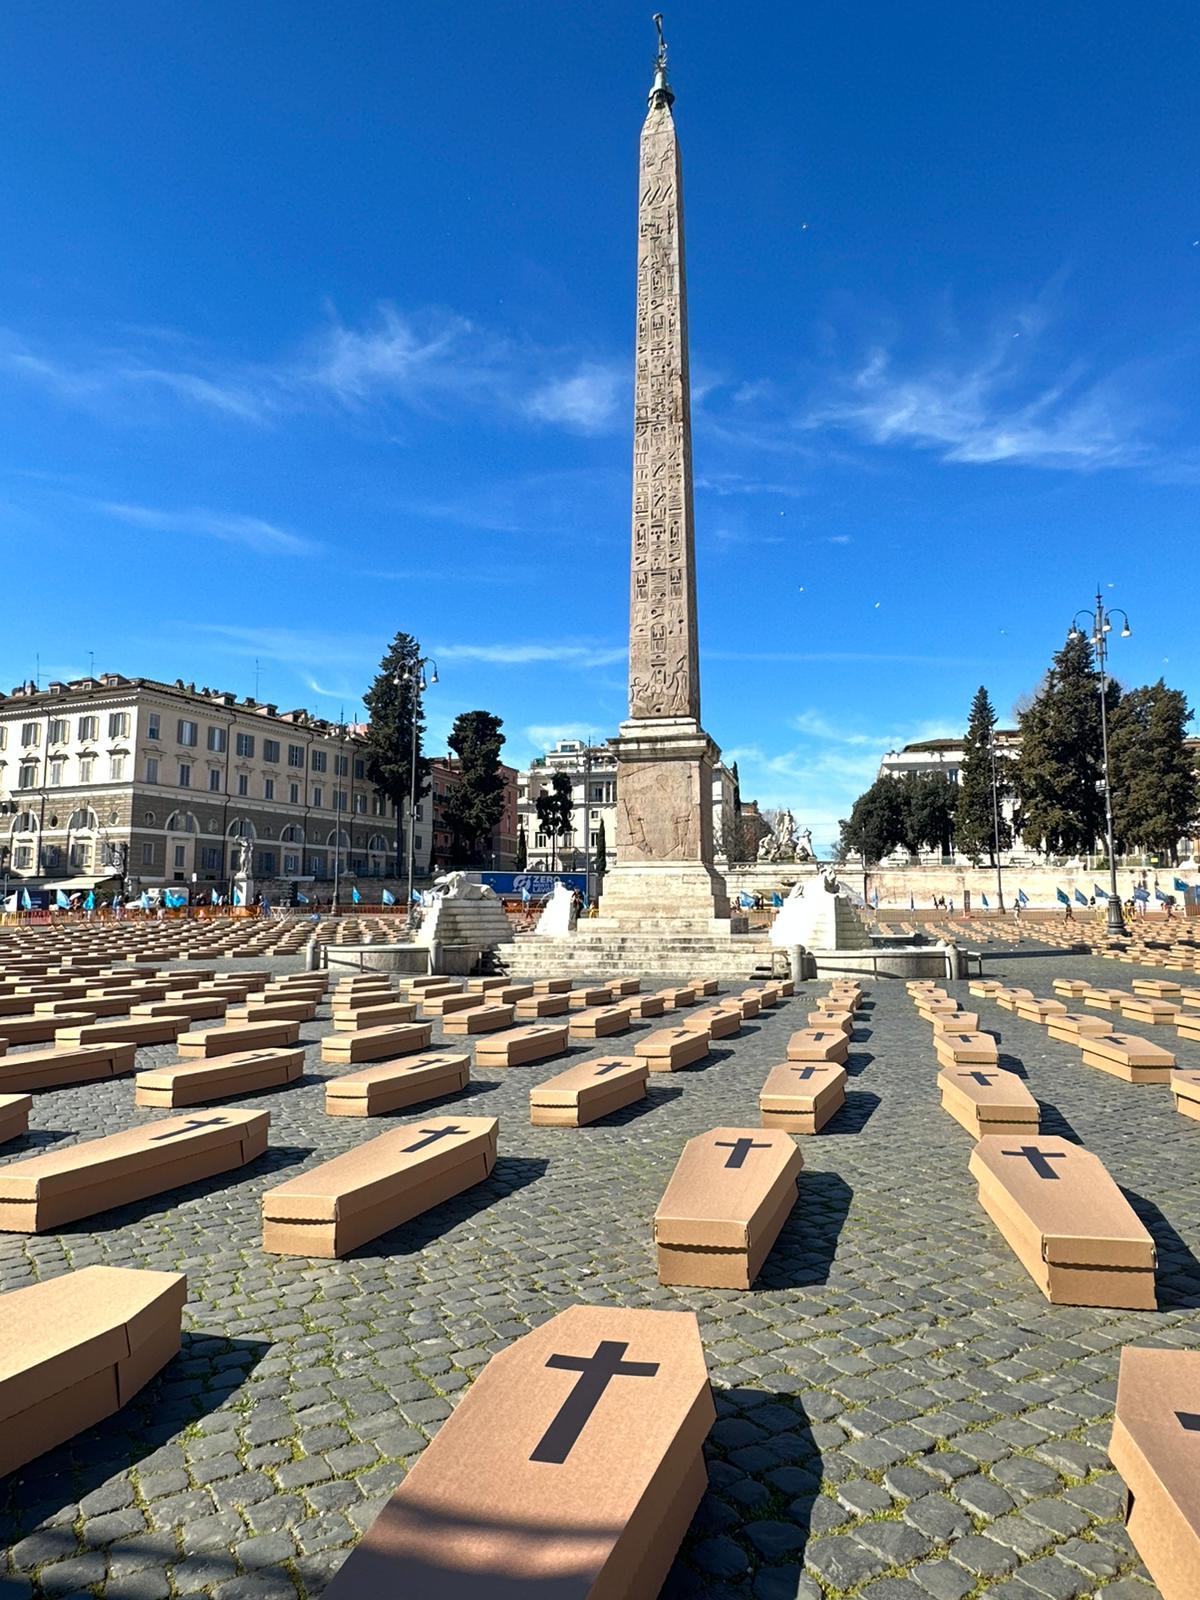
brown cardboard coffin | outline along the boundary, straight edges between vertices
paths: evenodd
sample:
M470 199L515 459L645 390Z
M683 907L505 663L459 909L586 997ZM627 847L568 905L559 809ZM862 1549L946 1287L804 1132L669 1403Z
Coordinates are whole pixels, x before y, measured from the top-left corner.
M718 1004L700 1008L684 1017L681 1025L687 1028L696 1028L708 1031L710 1039L733 1037L740 1033L742 1024L742 1015L739 1007L732 1003L724 1005Z
M0 1231L30 1233L45 1230L244 1165L265 1152L270 1115L265 1111L216 1108L205 1113L161 1120L93 1140L65 1146L0 1167Z
M535 1019L569 1014L569 994L563 993L543 994L535 992L531 995L515 1003L515 1017L522 1019Z
M564 1054L568 1046L568 1026L564 1023L552 1022L531 1024L479 1039L475 1047L475 1064L481 1068L504 1068L526 1064Z
M468 991L483 994L487 994L492 991L504 988L509 985L510 980L505 975L470 977L466 986Z
M569 1024L569 1037L573 1039L598 1039L628 1032L632 1024L632 1011L629 1005L622 1003L614 1003L578 1011L571 1016Z
M789 977L774 980L783 998L789 998L793 996L795 992L795 984L793 979Z
M1079 998L1086 994L1089 989L1093 987L1087 980L1077 979L1055 978L1050 986L1057 995L1073 998Z
M91 994L81 996L76 994L62 998L36 1000L33 1007L33 1015L53 1017L62 1014L88 1013L97 1018L128 1015L131 997L126 993L99 996Z
M992 998L1004 986L997 980L976 979L969 983L968 988L970 994L980 998Z
M325 1088L325 1110L328 1115L362 1117L389 1113L462 1091L469 1082L470 1057L466 1054L430 1053L379 1063L328 1081Z
M367 984L357 984L349 990L339 986L330 995L330 1006L332 1015L337 1016L348 1014L363 1008L397 1002L401 999L389 981L380 981ZM407 990L411 994L420 994L418 990Z
M737 996L731 998L731 1003L738 1006L744 1020L758 1016L761 1009L761 1002L757 993L748 989Z
M674 1072L702 1060L709 1054L709 1037L707 1031L678 1026L655 1030L638 1041L633 1048L635 1057L645 1062L651 1072Z
M1079 1042L1083 1063L1132 1083L1167 1083L1176 1064L1176 1058L1171 1052L1151 1041L1129 1034L1111 1032L1095 1036L1081 1036Z
M574 1305L493 1357L325 1590L323 1600L649 1600L659 1593L708 1482L701 1448L715 1417L696 1317L691 1313Z
M265 1192L262 1201L264 1226L263 1249L271 1253L337 1258L487 1178L494 1167L499 1119L435 1117L388 1131Z
M762 1126L783 1128L794 1134L816 1134L836 1113L845 1102L846 1072L842 1066L832 1062L800 1064L788 1061L774 1066L758 1094Z
M1194 1042L1200 1041L1200 1015L1184 1011L1179 1014L1177 1026L1177 1036L1182 1040ZM4 1024L0 1022L0 1029Z
M518 1002L535 998L533 986L529 983L513 983L507 980L498 987L487 992L488 1003L515 1006Z
M14 1470L121 1409L178 1351L187 1285L183 1274L94 1265L0 1295L0 1476Z
M535 1126L584 1126L645 1097L648 1078L647 1064L634 1057L609 1056L596 1058L578 1064L530 1089L531 1123Z
M99 1020L85 1025L60 1028L54 1035L56 1043L63 1048L73 1048L83 1045L113 1043L132 1043L137 1046L177 1041L189 1026L190 1018L176 1014L151 1018Z
M998 1062L998 1046L994 1035L976 1030L953 1032L946 1030L934 1033L935 1054L940 1067L965 1066L995 1066Z
M81 1010L68 1014L41 1014L27 1013L3 1018L0 1024L9 1047L19 1044L48 1043L56 1039L61 1031L95 1022L95 1014Z
M1200 1120L1200 1071L1193 1069L1183 1069L1172 1072L1170 1080L1171 1090L1176 1111L1192 1119Z
M979 1200L1039 1288L1054 1303L1132 1309L1156 1309L1154 1242L1099 1159L1089 1152L1054 1135L982 1137L973 1149L968 1167L979 1183Z
M397 1000L393 998L375 1005L358 1006L355 1011L333 1011L333 1034L355 1034L363 1027L389 1027L392 1022L416 1022L416 1000Z
M698 998L712 996L719 992L718 980L714 977L696 978L687 980L687 986Z
M1019 1000L1016 1006L1016 1015L1024 1020L1040 1023L1047 1023L1052 1017L1064 1015L1068 1009L1064 1001L1048 997L1030 997Z
M1176 998L1182 996L1182 985L1172 980L1135 978L1131 982L1131 988L1136 995L1162 999Z
M533 985L535 993L542 994L569 993L572 988L572 980L568 978L545 978L543 979L535 980Z
M786 1053L789 1062L825 1062L844 1063L848 1055L848 1037L843 1029L817 1027L794 1031L790 1036Z
M486 997L479 994L455 991L441 993L431 990L425 990L420 997L420 1015L425 1018L443 1018L461 1011L475 1008L487 1004Z
M419 976L402 976L399 980L400 987L407 993L415 993L431 987L447 987L447 979L441 975L421 975ZM356 983L367 985L388 982L390 987L390 980L363 976L357 979L345 980L338 988Z
M609 986L592 985L587 987L570 990L568 998L568 1007L571 1012L608 1005L616 998L615 993Z
M270 1048L211 1059L172 1063L148 1069L137 1075L134 1103L150 1107L180 1107L220 1101L230 1096L283 1087L300 1079L304 1071L304 1047Z
M778 989L772 984L755 985L751 991L743 991L743 995L748 992L757 994L760 1011L771 1009L781 1003L781 996Z
M959 1009L936 1014L931 1020L934 1039L942 1032L976 1032L980 1030L980 1018L978 1013Z
M1125 1524L1127 1533L1164 1600L1195 1600L1200 1593L1200 1352L1129 1347L1122 1349L1113 1429L1108 1454L1126 1486Z
M197 992L134 1003L129 1012L131 1019L171 1016L185 1017L190 1021L224 1017L227 1011L227 1002L222 998Z
M27 1133L30 1112L32 1108L32 1097L27 1094L0 1093L0 1144Z
M841 1030L848 1039L853 1030L853 1016L849 1011L820 1008L808 1013L806 1019L811 1029Z
M1024 988L1010 987L998 991L993 997L994 1001L1004 1009L1015 1012L1018 1004L1023 1000L1029 1000L1035 998L1032 991Z
M1040 1107L1022 1080L1016 1074L991 1066L952 1065L943 1068L938 1079L942 1107L976 1139L992 1134L1037 1134L1040 1126Z
M448 1036L456 1036L480 1034L509 1028L513 1025L515 1016L515 1005L495 1003L489 995L484 1004L446 1016L442 1021L443 1033Z
M1119 1010L1121 1001L1126 997L1126 990L1090 987L1084 993L1083 998L1085 1007L1106 1010Z
M83 1047L21 1052L0 1058L0 1092L36 1091L101 1080L133 1071L137 1047L133 1044L116 1043Z
M629 976L610 980L609 986L615 996L627 996L634 995L640 992L643 979L639 977Z
M1181 1020L1183 1013L1178 1004L1161 998L1135 995L1124 998L1119 1005L1120 1015L1124 1018L1144 1024L1161 1025L1172 1025Z
M688 986L668 986L657 991L658 996L663 1000L665 1009L669 1011L686 1008L695 1004L697 999L696 993Z
M660 1283L748 1289L758 1274L796 1200L796 1183L804 1162L790 1135L780 1128L719 1128L688 1140L654 1216L654 1235L658 1257L658 1275Z
M354 1063L380 1060L428 1049L432 1038L432 1024L427 1022L413 1023L326 1035L321 1041L321 1058L323 1062L340 1063Z
M623 1003L629 1006L633 1017L639 1020L658 1018L665 1015L665 1003L658 993L639 994L624 997Z
M1101 1016L1082 1012L1068 1012L1049 1019L1048 1030L1051 1039L1081 1046L1085 1037L1104 1035L1110 1031L1110 1025L1107 1019Z
M293 998L261 996L254 996L231 1010L227 1015L230 1023L249 1023L279 1021L292 1021L301 1022L316 1019L318 1012L318 999L300 996Z
M297 1021L278 1021L230 1024L213 1029L182 1033L176 1042L179 1055L184 1058L205 1058L267 1048L294 1046L300 1042L300 1027Z

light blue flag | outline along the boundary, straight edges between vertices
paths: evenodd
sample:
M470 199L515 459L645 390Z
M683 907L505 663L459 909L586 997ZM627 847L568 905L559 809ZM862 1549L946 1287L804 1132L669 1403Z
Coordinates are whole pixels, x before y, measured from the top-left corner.
M220 898L218 893L214 887L210 892L210 903L214 906L219 905Z
M984 909L990 909L990 904L987 895L983 893L982 897L982 904Z
M32 909L32 900L29 892L26 887L21 893L21 899L20 903L22 909L28 911Z
M1149 901L1149 891L1143 886L1138 886L1133 892L1133 899L1140 903L1145 903Z
M59 889L55 891L55 904L57 909L69 909L70 903L68 895L63 890Z
M240 888L234 887L232 895L232 904L236 907L240 907L244 905L244 897L243 892Z
M1061 888L1056 888L1056 897L1058 902L1064 905L1070 905L1070 898L1066 892Z
M391 906L395 904L395 898L394 894L385 888L382 892L381 897L381 904Z
M1186 894L1189 885L1178 877L1174 877L1173 886L1176 892L1182 894Z
M749 909L753 908L753 897L743 891L739 898L739 906L744 909Z
M1028 897L1023 889L1019 889L1017 898L1019 903L1023 906L1029 905L1029 901Z
M1161 888L1156 885L1155 887L1154 894L1157 901L1165 902L1168 897Z
M361 902L361 896L359 891L355 886L352 890L352 902L357 905Z
M301 893L297 892L296 898L298 903L304 905L310 904L309 903L308 897Z
M95 898L94 891L89 890L84 902L84 909L90 911L95 909Z
M143 911L150 911L152 902L148 891L143 891L139 901L139 905Z
M420 893L414 889L411 894L411 899L413 903L422 904L422 897Z
M1093 891L1094 897L1101 900L1107 900L1109 897L1108 892L1097 884L1093 884Z
M1075 901L1082 906L1087 906L1087 899L1082 892L1077 888L1075 888L1074 893Z
M783 896L776 890L772 895L772 906L778 908L783 906Z

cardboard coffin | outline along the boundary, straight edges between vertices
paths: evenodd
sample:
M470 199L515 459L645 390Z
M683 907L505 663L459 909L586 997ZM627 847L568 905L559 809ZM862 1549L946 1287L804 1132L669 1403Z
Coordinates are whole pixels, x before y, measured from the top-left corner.
M1132 1083L1167 1083L1176 1064L1175 1055L1151 1041L1129 1034L1111 1032L1096 1036L1081 1036L1079 1042L1083 1063Z
M55 1034L56 1044L68 1048L89 1044L118 1043L132 1043L139 1046L177 1041L188 1027L191 1019L180 1015L174 1014L152 1018L99 1020L86 1025L60 1028Z
M1052 982L1051 986L1055 994L1072 998L1082 997L1092 986L1087 980L1077 979L1056 978Z
M488 1003L514 1006L520 1001L536 998L531 983L515 983L505 980L499 986L487 992Z
M572 1015L569 1024L569 1036L573 1039L597 1039L628 1032L632 1024L632 1010L627 1004L616 1003L577 1011Z
M1162 998L1143 996L1130 996L1122 1000L1119 1009L1122 1017L1145 1024L1160 1025L1173 1025L1181 1019L1182 1013L1178 1005Z
M696 1004L697 994L688 986L669 986L657 991L667 1011L686 1008Z
M1038 1134L1040 1122L1040 1107L1022 1080L1015 1074L993 1067L954 1065L941 1070L938 1081L942 1107L976 1139L992 1134Z
M515 1016L520 1019L537 1019L568 1014L570 1007L567 993L541 994L536 992L515 1003Z
M741 1010L735 1005L716 1004L693 1011L682 1021L682 1026L691 1029L695 1028L706 1030L711 1039L733 1037L740 1033L742 1022Z
M56 1039L60 1031L96 1021L94 1014L83 1010L79 1010L68 1014L43 1014L27 1013L3 1018L0 1027L10 1047L19 1044L48 1043Z
M1003 988L993 996L994 1001L1004 1009L1015 1012L1018 1004L1023 1000L1031 1000L1035 998L1032 991L1024 988Z
M207 1030L181 1033L177 1041L178 1052L182 1058L206 1058L267 1048L276 1048L297 1045L300 1041L300 1027L297 1021L277 1021L231 1024Z
M610 1056L591 1059L572 1067L530 1090L531 1123L535 1126L582 1127L645 1097L648 1078L648 1068L645 1062L633 1057Z
M131 997L124 993L99 996L93 994L81 995L76 994L63 998L35 1000L32 1012L38 1016L55 1016L61 1014L86 1012L97 1018L109 1016L125 1016L129 1011Z
M1200 1593L1200 1352L1127 1347L1122 1349L1113 1429L1108 1454L1126 1486L1125 1526L1129 1536L1164 1600L1194 1600Z
M448 986L446 977L438 975L421 975L417 976L401 976L398 981L402 990L407 993L419 992L427 988ZM379 977L368 977L364 975L356 979L343 980L338 988L348 988L355 984L367 986L385 984L391 988L390 980Z
M845 1100L846 1072L842 1066L832 1062L800 1064L788 1061L774 1066L758 1094L762 1126L783 1128L794 1134L816 1134L841 1108Z
M1152 979L1140 979L1136 978L1131 981L1131 988L1136 995L1162 999L1171 999L1182 995L1182 985L1172 980Z
M263 1196L263 1249L271 1253L335 1258L341 1256L489 1177L496 1158L498 1118L436 1117L388 1131L267 1191Z
M509 983L509 979L503 975L470 978L467 982L467 989L472 992L486 994L493 990L505 988Z
M770 1009L781 1003L782 997L778 988L774 984L767 983L756 986L761 1010Z
M1182 1040L1194 1042L1200 1041L1200 1016L1194 1013L1180 1012L1177 1024L1177 1036ZM0 1029L4 1024L0 1022Z
M27 1051L0 1058L0 1092L36 1091L101 1080L131 1072L135 1064L136 1046L130 1042L37 1051Z
M670 1027L655 1030L638 1041L633 1048L636 1059L644 1061L651 1072L674 1072L702 1060L709 1054L709 1037L707 1031L695 1028Z
M1109 989L1090 987L1084 992L1083 998L1085 1007L1106 1010L1119 1010L1122 999L1126 998L1126 992L1119 989Z
M660 1283L746 1289L752 1285L796 1201L796 1183L804 1162L790 1135L780 1128L720 1128L688 1140L654 1216L654 1230Z
M780 993L783 998L789 998L793 996L795 992L795 984L793 979L789 977L777 979L775 981Z
M568 1026L564 1023L540 1023L507 1030L502 1033L479 1039L475 1047L475 1063L480 1068L504 1068L527 1064L566 1053L568 1042Z
M421 996L420 1012L423 1018L444 1018L459 1012L476 1008L486 1004L486 997L479 994L454 991L443 994L427 989Z
M32 1097L27 1094L0 1093L0 1144L27 1133L30 1112L32 1108Z
M1016 1008L1016 1015L1024 1020L1040 1023L1045 1023L1053 1017L1065 1014L1068 1008L1064 1001L1047 997L1032 997L1018 1001Z
M432 1024L427 1022L413 1023L327 1035L321 1039L321 1060L328 1063L354 1063L380 1060L428 1049L432 1038Z
M968 988L970 995L981 998L992 998L1004 986L997 980L976 979L970 982Z
M328 1115L362 1117L389 1113L462 1091L469 1082L470 1057L466 1054L432 1053L415 1055L396 1061L382 1062L328 1081L325 1088L325 1110Z
M848 1039L853 1031L853 1016L847 1011L840 1011L817 1009L807 1014L807 1019L810 1029L841 1030Z
M227 1013L231 1023L252 1023L282 1021L292 1021L301 1022L314 1020L318 1013L318 1001L314 998L298 997L292 998L255 996Z
M995 1067L998 1063L998 1048L996 1039L992 1034L974 1030L955 1032L945 1030L934 1033L935 1054L940 1067L972 1066Z
M1106 1018L1092 1014L1080 1012L1068 1012L1049 1019L1048 1030L1051 1039L1081 1046L1085 1037L1103 1035L1109 1033L1109 1024Z
M187 1284L183 1274L94 1265L0 1295L0 1475L11 1472L119 1410L179 1351Z
M1189 1069L1173 1071L1170 1078L1171 1090L1176 1111L1192 1119L1200 1120L1200 1071Z
M665 1003L659 994L639 994L624 997L623 1003L629 1006L632 1016L638 1020L658 1018L665 1015Z
M171 1016L185 1017L190 1021L204 1020L226 1016L227 1003L224 999L201 993L190 993L186 995L178 994L153 1000L143 1000L132 1005L129 1012L131 1019Z
M817 1027L794 1031L789 1038L786 1054L789 1062L827 1062L844 1063L848 1056L848 1036L842 1029Z
M568 978L545 978L534 981L533 986L535 993L546 994L569 993L572 988L572 980Z
M1154 1242L1099 1159L1089 1152L1057 1136L1000 1135L981 1138L970 1155L969 1169L979 1183L979 1201L1040 1289L1052 1303L1132 1309L1156 1309Z
M738 1007L744 1020L758 1016L761 1008L760 998L757 993L747 989L741 995L732 998L731 1003Z
M934 1040L941 1032L978 1032L980 1028L980 1018L978 1013L955 1008L955 1011L939 1013L931 1018Z
M161 1120L93 1140L65 1146L0 1167L0 1231L28 1233L39 1232L247 1164L265 1151L270 1117L267 1111L216 1108L202 1113Z
M718 993L718 981L714 976L705 978L696 978L688 980L686 985L698 998L711 996Z
M646 1600L659 1593L707 1485L702 1445L715 1417L696 1317L691 1313L573 1305L492 1358L324 1591L325 1600L382 1600L386 1597L434 1597L438 1600L577 1600Z
M627 996L634 995L640 992L642 981L640 977L627 976L611 980L609 986L615 996ZM714 989L710 992L716 992L714 980Z
M204 1060L168 1064L141 1072L136 1079L135 1104L152 1107L180 1107L220 1101L230 1096L283 1087L300 1079L304 1068L304 1048L265 1049Z
M568 1008L571 1012L609 1005L615 998L615 993L609 986L593 986L570 990L568 998Z
M481 1005L446 1016L442 1021L443 1033L448 1036L472 1035L491 1032L511 1027L514 1023L515 1005L495 1003L489 995Z

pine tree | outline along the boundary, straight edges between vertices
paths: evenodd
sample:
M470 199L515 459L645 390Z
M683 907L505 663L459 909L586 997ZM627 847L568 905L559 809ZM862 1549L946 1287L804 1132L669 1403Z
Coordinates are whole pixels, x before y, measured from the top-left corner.
M1020 830L1027 843L1053 855L1081 855L1092 851L1104 833L1103 768L1099 677L1089 636L1072 632L1056 655L1034 701L1020 714L1022 745L1015 772ZM1111 719L1121 696L1119 686L1108 680L1108 711Z
M570 832L573 826L573 816L572 781L568 774L557 770L552 776L550 788L542 790L535 799L539 830L551 837L552 847L552 869L557 870L557 846L559 837Z
M416 726L417 802L428 792L429 763L421 751L425 724L419 686L423 683L419 642L410 634L398 631L380 664L380 669L363 699L368 713L369 725L364 747L367 774L372 783L395 805L397 870L400 871L402 819L410 798L414 718Z
M1114 830L1118 850L1139 850L1177 865L1179 840L1191 834L1200 814L1197 773L1185 731L1192 714L1183 692L1167 688L1161 677L1156 684L1126 692L1110 719L1109 742Z
M604 819L600 818L597 833L597 841L594 860L594 868L598 883L602 887L604 876L607 870L607 852L606 829Z
M523 821L519 826L515 858L515 870L522 873L527 867L528 856L527 837Z
M978 866L985 851L991 865L995 865L996 820L998 815L1001 850L1011 848L1011 829L1000 808L1004 790L1005 764L997 754L993 765L992 744L997 718L986 687L980 685L970 709L959 779L959 789L954 828L956 846ZM996 792L993 797L993 778Z
M461 713L456 717L448 741L449 747L459 759L457 782L450 790L443 805L443 815L451 830L453 859L476 866L486 858L487 844L504 811L504 781L499 769L500 751L505 741L500 718L487 711L475 710Z

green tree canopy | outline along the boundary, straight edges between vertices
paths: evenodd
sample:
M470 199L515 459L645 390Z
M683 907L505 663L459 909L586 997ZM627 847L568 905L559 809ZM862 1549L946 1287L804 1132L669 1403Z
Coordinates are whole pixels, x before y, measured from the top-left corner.
M607 845L605 821L602 817L599 822L597 833L597 841L594 860L594 868L597 878L601 883L607 870Z
M1020 713L1022 744L1015 771L1019 829L1026 842L1050 854L1075 855L1091 852L1104 832L1102 737L1099 681L1091 641L1085 634L1071 634L1053 659L1050 670L1032 703ZM1112 717L1120 699L1120 687L1109 680L1107 709Z
M896 849L905 839L906 821L901 782L886 776L878 779L855 802L850 817L840 822L840 850L843 857L856 854L867 864L877 863Z
M472 710L457 715L448 740L449 749L459 758L458 781L448 792L443 808L443 816L452 834L452 859L472 866L486 861L491 834L504 811L504 780L499 768L500 751L505 741L500 718L485 710Z
M959 779L959 790L954 825L956 846L977 865L985 852L991 864L995 864L995 824L998 816L1001 851L1011 848L1011 829L999 806L1005 792L1006 762L996 755L994 769L996 794L994 805L992 743L997 718L986 687L979 686L971 706Z
M551 837L555 860L559 837L570 832L573 826L572 780L566 772L557 771L552 775L550 787L542 789L535 799L539 830Z
M519 826L516 848L515 867L517 871L524 871L527 865L528 855L527 837L523 821Z
M1119 851L1141 850L1177 864L1178 842L1192 832L1200 814L1197 772L1191 748L1186 743L1186 728L1192 714L1183 692L1168 688L1160 677L1156 684L1126 692L1110 719L1109 740L1114 832Z
M953 847L958 792L957 785L940 772L906 773L901 780L886 778L880 781L893 783L901 792L901 841L913 855L924 849L938 850L944 855L950 854Z
M382 659L375 679L363 698L369 721L364 751L368 779L395 805L398 859L403 812L410 797L414 718L416 726L417 777L417 801L428 791L429 762L421 752L425 725L419 687L421 682L420 643L409 633L398 632Z

